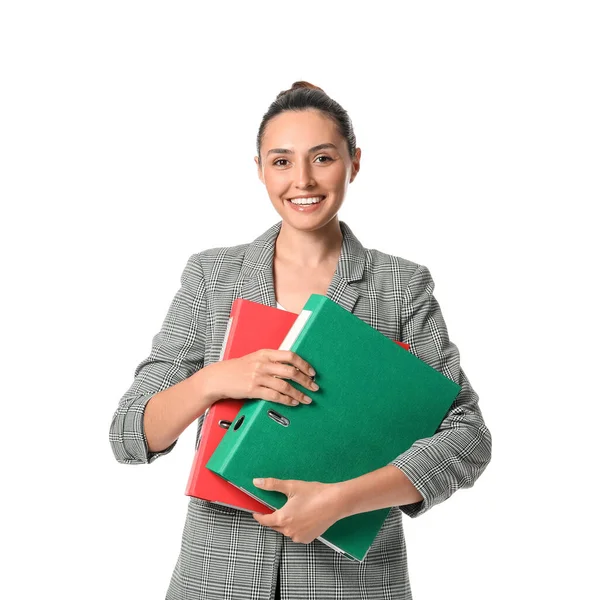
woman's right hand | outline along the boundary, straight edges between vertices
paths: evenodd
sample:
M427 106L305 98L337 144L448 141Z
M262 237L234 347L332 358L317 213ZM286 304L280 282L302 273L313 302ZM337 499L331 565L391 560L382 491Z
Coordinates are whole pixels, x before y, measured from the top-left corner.
M309 390L315 391L320 388L312 379L311 373L316 373L307 362L291 351L268 349L263 349L236 359L229 359L214 363L208 367L211 372L209 378L210 397L213 402L222 399L240 399L257 398L288 405L309 404L312 399L302 393L286 380L293 380Z

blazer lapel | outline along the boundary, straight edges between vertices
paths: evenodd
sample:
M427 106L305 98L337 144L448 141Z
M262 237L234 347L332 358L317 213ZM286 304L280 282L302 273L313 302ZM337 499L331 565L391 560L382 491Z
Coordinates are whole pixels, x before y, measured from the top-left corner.
M278 222L248 246L244 259L240 274L243 281L241 289L240 297L269 306L276 307L276 300L273 277L273 260L276 239L280 231L282 222ZM365 267L366 257L366 251L347 225L340 220L340 225L343 236L341 251L336 269L326 295L332 300L350 312L352 312L359 297L359 292L351 283L362 279Z
M276 300L273 277L273 259L276 240L283 222L278 222L248 245L240 272L240 276L243 281L241 289L240 297L255 302L274 307L276 306Z
M337 268L334 274L326 296L350 312L352 312L359 298L359 292L356 286L351 285L353 282L360 281L363 277L366 259L366 251L347 225L340 220L340 225L343 236L343 240Z

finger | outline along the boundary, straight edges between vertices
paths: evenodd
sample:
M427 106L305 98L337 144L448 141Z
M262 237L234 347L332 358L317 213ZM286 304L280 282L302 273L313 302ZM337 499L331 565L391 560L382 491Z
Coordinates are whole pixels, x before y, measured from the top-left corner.
M300 401L283 393L269 387L263 386L257 386L252 394L251 398L257 398L282 405L291 406L296 406L300 404Z
M292 480L283 480L275 478L254 478L253 481L254 486L264 490L281 492L288 496L289 496L291 492Z
M264 514L254 513L253 516L256 521L262 526L274 528L278 527L278 520L275 513L270 514L266 515Z
M265 388L269 388L280 394L282 397L282 403L293 405L300 403L308 404L311 402L311 398L304 394L298 389L286 380L275 376L259 378L259 384Z
M284 527L273 524L269 524L267 520L262 517L271 516L273 515L262 515L254 512L253 516L256 521L262 526L267 527L284 535Z
M308 362L304 360L295 353L291 351L283 350L276 350L269 354L270 360L278 362L287 363L295 367L301 371L308 377L312 378L315 377L315 370Z
M301 371L294 366L275 362L271 362L267 368L267 371L273 376L289 380L292 380L301 385L306 389L313 391L317 391L319 388L318 384L310 377L307 376Z
M254 383L266 387L270 386L271 380L264 379L263 375L281 379L289 379L294 381L310 391L318 391L319 385L315 383L314 378L307 375L296 366L282 363L273 359L272 353L282 354L282 358L288 359L289 355L286 351L268 350L262 350L256 363L254 379ZM282 387L274 385L273 389L293 397L301 402L305 402L305 398L295 392L288 387ZM290 355L297 357L295 353L290 353ZM305 361L302 362L307 365Z

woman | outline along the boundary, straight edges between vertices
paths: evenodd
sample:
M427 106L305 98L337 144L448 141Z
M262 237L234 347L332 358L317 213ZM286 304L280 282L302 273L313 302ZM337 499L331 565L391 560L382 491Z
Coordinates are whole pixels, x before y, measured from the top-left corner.
M205 410L218 399L255 397L291 405L311 402L287 380L315 390L310 377L317 368L291 352L267 349L235 360L218 361L233 299L240 297L299 313L311 293L324 294L390 338L410 343L412 352L463 387L434 437L417 442L388 465L356 479L335 484L267 479L255 484L288 495L286 506L270 515L255 515L191 497L180 551L166 599L180 599L363 598L411 598L401 513L416 517L448 497L459 488L472 486L490 460L491 438L478 406L478 398L460 367L458 349L450 342L433 290L433 282L426 267L364 247L337 216L348 186L359 172L360 156L348 114L319 88L299 81L289 90L280 93L263 118L258 135L256 165L274 208L283 219L250 244L206 250L190 257L182 275L181 284L148 357L137 366L134 383L121 400L111 425L110 440L119 463L149 463L172 450L180 433L197 419L198 438ZM351 562L315 539L342 516L393 506L363 563Z

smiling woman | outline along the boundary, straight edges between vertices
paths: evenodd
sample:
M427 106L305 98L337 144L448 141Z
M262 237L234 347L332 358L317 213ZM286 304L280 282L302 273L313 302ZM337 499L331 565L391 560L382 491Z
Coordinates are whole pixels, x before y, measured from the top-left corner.
M288 94L280 96L264 117L258 136L258 154L255 158L260 180L265 184L271 201L287 227L304 232L316 230L330 233L339 226L335 218L344 200L348 184L353 181L359 170L361 151L355 144L355 137L349 117L341 107L326 97L320 88L301 82L295 88L303 91L306 106L301 107L299 95ZM323 113L320 104L329 109Z
M451 342L438 304L433 295L434 284L427 267L363 246L338 215L349 186L359 172L361 155L348 113L319 87L297 81L291 89L280 93L262 118L257 140L256 172L281 220L249 244L200 251L189 258L161 331L154 337L151 354L138 365L132 385L122 398L111 422L110 439L117 461L128 464L149 463L171 451L183 430L196 420L199 441L205 410L220 399L257 398L293 406L312 402L290 380L316 393L318 368L292 352L268 348L236 359L219 360L232 303L240 297L299 313L312 292L325 295L380 331L410 345L411 352L460 385L462 389L434 436L418 441L389 464L352 480L337 482L277 480L260 473L254 485L287 494L286 505L269 515L256 515L190 497L180 554L165 598L268 600L275 598L362 599L411 598L402 515L417 516L450 497L458 488L471 487L490 461L491 437L478 406L478 397L461 368L457 347ZM362 563L352 562L315 539L342 517L392 506L383 527Z

